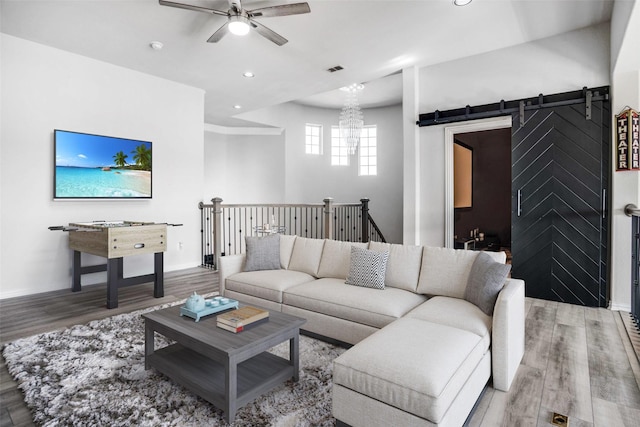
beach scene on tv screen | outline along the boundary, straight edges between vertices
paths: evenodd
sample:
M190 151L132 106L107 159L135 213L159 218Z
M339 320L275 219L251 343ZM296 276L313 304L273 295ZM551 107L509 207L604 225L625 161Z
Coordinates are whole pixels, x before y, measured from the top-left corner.
M55 170L55 198L151 198L151 177L152 169L151 142L62 131L55 132Z

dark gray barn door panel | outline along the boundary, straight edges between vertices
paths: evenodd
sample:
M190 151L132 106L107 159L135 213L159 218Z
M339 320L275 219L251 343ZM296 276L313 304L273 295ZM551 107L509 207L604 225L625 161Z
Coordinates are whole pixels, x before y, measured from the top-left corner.
M608 101L592 102L590 121L585 118L585 103L525 111L525 119L522 128L519 113L513 114L512 141L512 189L513 193L512 230L513 277L525 279L527 296L591 306L605 306L607 299L607 235L606 192L608 184L609 146L609 120Z

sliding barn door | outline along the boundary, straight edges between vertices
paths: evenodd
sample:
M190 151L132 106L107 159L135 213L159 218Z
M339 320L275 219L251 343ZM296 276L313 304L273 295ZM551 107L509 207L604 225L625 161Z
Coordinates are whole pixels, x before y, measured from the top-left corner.
M589 306L605 306L608 298L607 271L607 238L608 234L607 201L610 154L610 118L608 101L598 101L591 104L591 119L586 119L586 103L525 111L523 124L518 113L513 114L512 139L512 233L513 277L525 279L527 296Z

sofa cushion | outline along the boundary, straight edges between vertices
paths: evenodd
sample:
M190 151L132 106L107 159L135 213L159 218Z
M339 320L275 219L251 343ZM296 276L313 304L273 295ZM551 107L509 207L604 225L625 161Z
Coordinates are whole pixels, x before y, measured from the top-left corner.
M405 317L409 318L413 318L449 326L468 331L485 339L490 340L490 336L492 325L492 318L484 313L476 306L466 300L455 298L438 296L430 299L408 313Z
M376 242L369 242L369 249L379 252L389 251L389 257L385 277L385 286L398 288L416 292L421 265L423 249L422 246L405 245Z
M288 268L291 256L293 251L293 247L296 239L296 235L280 235L280 256L281 268L286 269Z
M486 314L490 316L493 314L495 304L500 290L504 287L505 281L511 269L511 265L502 264L494 261L491 257L483 252L477 256L472 266L469 276L464 298L478 307Z
M435 423L439 423L455 398L488 350L488 344L480 337L470 332L449 326L425 321L414 318L402 318L363 340L334 360L333 379L335 383Z
M316 239L297 237L295 240L291 257L289 264L288 269L306 273L311 275L317 277L319 265L323 249L324 243L324 239Z
M325 241L318 271L318 278L328 277L346 279L349 272L350 265L351 249L353 247L367 248L367 243L339 241L328 239Z
M345 282L346 284L383 290L385 287L385 277L387 261L389 256L389 252L378 252L356 247L352 247L351 252L349 273Z
M302 285L288 288L284 293L283 303L287 305L358 323L378 328L382 328L405 314L426 300L425 296L394 288L387 288L383 290L374 290L367 288L346 285L342 279L324 278Z
M283 291L291 287L299 285L303 283L315 280L313 276L302 272L287 270L262 270L264 271L243 272L234 274L226 278L226 289L236 292L253 296L280 303L283 301Z
M467 284L470 271L474 261L480 252L479 251L459 250L447 248L433 247L425 247L423 252L422 265L417 290L420 293L428 295L437 295L446 296L464 299ZM493 258L495 261L504 263L507 255L503 252L492 252L486 251L485 253Z
M244 266L244 271L272 270L281 268L280 255L280 236L277 234L262 237L254 236L245 236L246 248L246 258Z

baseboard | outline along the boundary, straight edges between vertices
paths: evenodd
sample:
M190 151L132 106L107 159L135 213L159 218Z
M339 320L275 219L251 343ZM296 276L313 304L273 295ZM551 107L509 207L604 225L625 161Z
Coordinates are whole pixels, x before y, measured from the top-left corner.
M168 265L164 264L164 272L170 272L189 269L199 267L202 265L198 263L186 263L184 264Z
M621 304L615 303L611 300L608 308L613 311L618 311L631 312L631 306L626 304Z

